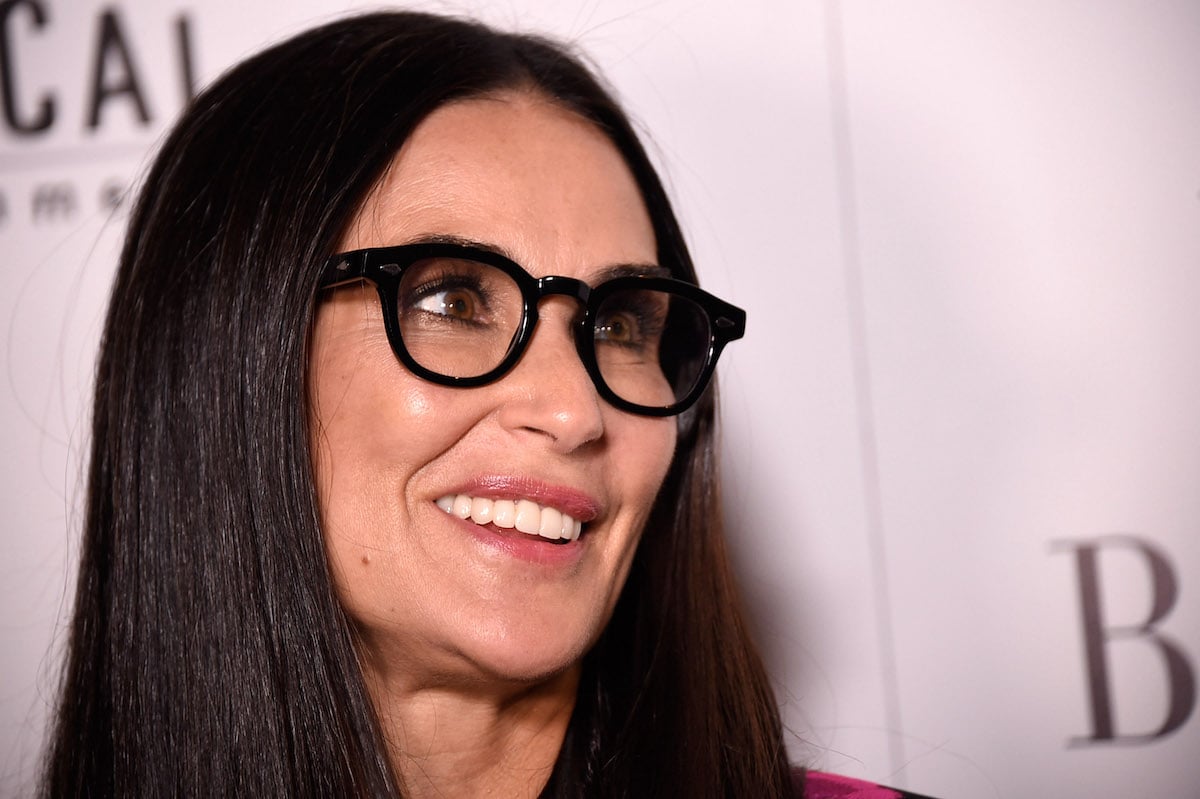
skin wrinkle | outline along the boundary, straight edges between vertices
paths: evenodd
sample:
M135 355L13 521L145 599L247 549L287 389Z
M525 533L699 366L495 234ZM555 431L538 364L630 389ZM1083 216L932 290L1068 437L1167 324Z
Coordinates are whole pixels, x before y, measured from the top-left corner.
M622 588L647 516L675 449L675 421L620 412L600 399L576 351L571 326L580 306L568 297L550 296L539 305L540 320L522 360L501 380L483 387L460 389L432 384L407 373L388 346L374 286L359 284L323 294L314 325L311 388L323 530L339 597L357 631L364 673L396 766L411 796L534 796L549 777L573 709L581 659L602 631ZM533 275L560 274L594 283L615 266L656 263L653 229L628 167L604 135L573 113L528 92L509 94L445 105L420 124L365 202L341 244L344 250L404 243L431 236L462 236L506 250ZM576 547L578 559L550 569L498 554L432 503L463 480L490 474L511 474L586 492L600 512Z

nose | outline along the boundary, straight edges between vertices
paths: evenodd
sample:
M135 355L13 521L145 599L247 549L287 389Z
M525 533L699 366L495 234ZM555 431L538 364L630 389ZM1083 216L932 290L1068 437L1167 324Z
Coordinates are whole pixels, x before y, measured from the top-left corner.
M519 362L498 384L505 392L499 414L503 427L519 434L543 437L558 452L571 452L601 438L604 432L603 403L577 352L571 326L579 310L575 300L561 295L544 298L539 309L539 318L529 342Z

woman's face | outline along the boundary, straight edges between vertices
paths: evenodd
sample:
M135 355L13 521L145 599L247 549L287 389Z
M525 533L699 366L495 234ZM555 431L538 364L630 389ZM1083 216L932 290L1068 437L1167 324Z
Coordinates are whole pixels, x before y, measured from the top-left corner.
M312 343L310 384L316 479L329 557L341 601L361 634L375 676L413 681L545 679L579 662L609 619L675 447L675 420L641 417L617 410L600 399L575 350L569 324L580 309L574 300L555 295L542 301L537 329L520 363L497 383L467 389L438 386L408 373L389 348L374 287L366 284L330 291L320 299ZM443 106L418 126L352 224L341 246L347 250L453 236L501 250L535 276L557 273L596 284L607 267L656 263L656 238L636 184L614 145L591 124L535 94L512 92ZM546 507L582 520L582 536L566 544L448 514L436 501L460 495L533 513Z

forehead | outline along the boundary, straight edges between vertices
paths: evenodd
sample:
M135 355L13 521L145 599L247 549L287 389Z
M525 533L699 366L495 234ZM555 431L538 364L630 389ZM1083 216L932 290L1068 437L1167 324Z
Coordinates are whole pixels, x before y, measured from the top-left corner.
M581 275L614 263L655 263L656 251L653 227L631 172L612 142L590 122L536 93L515 91L452 103L439 108L419 124L356 215L342 243L343 250L403 243L433 236L452 236L488 243L511 254L535 275L547 273Z

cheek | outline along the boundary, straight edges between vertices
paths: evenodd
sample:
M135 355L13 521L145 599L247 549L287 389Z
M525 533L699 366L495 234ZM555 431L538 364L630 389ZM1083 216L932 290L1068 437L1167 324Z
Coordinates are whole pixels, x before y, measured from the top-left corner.
M344 389L316 398L312 428L319 496L323 515L336 521L343 510L356 506L399 505L404 487L414 474L456 442L463 432L453 422L455 416L447 413L446 390L405 375L387 381L367 374L365 368L344 379Z
M615 458L611 468L624 477L628 492L644 523L659 492L673 458L677 441L676 422L674 418L638 418L627 426L628 430L614 449Z
M443 445L448 424L437 421L437 408L445 406L439 388L409 375L395 359L376 319L354 319L353 307L319 316L310 355L309 418L314 474L321 516L331 546L339 537L386 546L386 538L402 518L402 488L409 477Z
M318 500L326 551L338 594L350 617L367 626L396 614L396 599L420 589L411 570L402 565L427 562L432 553L424 552L421 537L413 535L414 521L408 488L416 475L461 435L447 418L444 389L413 378L394 362L389 349L386 364L360 364L358 369L335 373L319 387L314 405L314 461Z
M410 375L396 359L388 343L375 306L345 303L321 309L314 332L310 358L310 426L320 482L328 483L332 471L355 471L384 464L390 469L419 455L424 441L436 447L436 409L444 407L444 389Z

